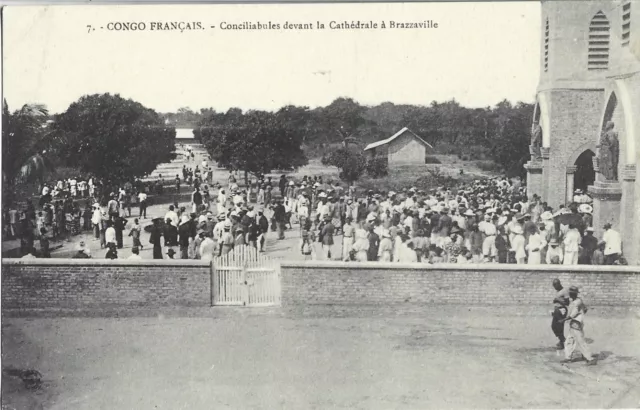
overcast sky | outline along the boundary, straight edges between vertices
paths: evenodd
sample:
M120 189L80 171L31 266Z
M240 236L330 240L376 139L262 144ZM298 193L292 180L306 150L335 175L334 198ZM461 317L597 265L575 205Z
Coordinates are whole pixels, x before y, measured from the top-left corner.
M326 105L339 96L351 97L364 104L371 105L383 102L422 104L454 98L464 105L472 107L494 105L502 99L533 102L539 74L540 2L500 2L496 3L437 3L262 5L122 6L7 7L4 11L3 45L4 97L12 110L26 103L43 103L54 113L65 111L69 104L85 94L110 92L134 99L151 108L164 112L187 106L195 110L206 107L224 111L231 107L272 110L287 104L315 106ZM329 30L328 22L346 20L417 22L432 20L438 23L438 29ZM245 22L301 23L321 21L328 26L325 30L228 31L219 29L221 23L240 23ZM199 21L206 30L161 32L148 30L152 21ZM141 21L147 24L147 31L116 32L105 30L108 22ZM97 29L88 34L87 25Z

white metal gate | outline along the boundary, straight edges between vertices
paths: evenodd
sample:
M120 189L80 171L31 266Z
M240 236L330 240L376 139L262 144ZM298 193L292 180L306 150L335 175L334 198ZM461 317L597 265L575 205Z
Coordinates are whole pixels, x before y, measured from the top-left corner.
M212 292L213 299L212 304L218 306L269 306L280 305L280 271L279 262L259 253L254 247L242 245L234 248L227 254L213 259Z

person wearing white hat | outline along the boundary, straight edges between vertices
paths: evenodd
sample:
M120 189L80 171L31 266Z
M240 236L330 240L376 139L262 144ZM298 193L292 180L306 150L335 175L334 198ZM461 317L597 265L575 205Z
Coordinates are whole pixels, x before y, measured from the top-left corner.
M549 241L549 246L546 253L546 264L562 264L564 258L564 254L563 250L559 246L559 242L555 237L551 237L553 238Z
M497 231L496 226L492 223L490 223L485 226L483 232L485 236L482 246L483 251L483 255L486 261L490 262L495 260L497 256L497 249L495 244Z
M581 251L579 256L578 263L582 265L590 265L592 260L593 253L597 249L598 245L598 240L594 236L594 227L588 227L585 231L585 235L582 239L580 245Z
M91 252L89 248L86 245L84 241L81 241L76 248L77 254L73 257L74 259L91 258Z
M218 244L218 256L225 255L233 249L234 245L234 238L231 232L232 223L228 220L225 220L223 224L223 231L224 231Z
M515 253L516 264L524 264L526 259L525 240L522 227L518 223L510 230L514 238L510 240L511 244L511 252Z
M222 214L226 214L226 209L227 197L224 189L220 189L218 193L217 202L217 212L219 215Z
M543 248L548 244L542 235L537 229L529 235L528 242L526 246L526 250L528 251L528 261L527 261L529 265L537 265L541 264L541 257Z
M574 224L570 224L566 233L563 240L564 248L564 258L563 265L575 265L578 263L579 251L579 247L581 239L580 232Z
M354 243L352 249L355 254L355 260L359 262L366 262L368 258L367 253L369 249L369 241L367 235L367 231L359 227L355 232L356 238Z
M102 214L99 203L94 203L93 205L93 209L91 221L93 228L95 239L99 239L100 237L100 233L102 226Z
M378 260L384 262L391 262L392 258L393 246L390 233L388 230L384 229L382 232L381 239L378 249Z

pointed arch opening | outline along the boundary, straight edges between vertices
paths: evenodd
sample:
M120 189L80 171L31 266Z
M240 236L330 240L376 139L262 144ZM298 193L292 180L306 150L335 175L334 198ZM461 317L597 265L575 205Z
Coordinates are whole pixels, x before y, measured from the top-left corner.
M596 175L593 164L593 157L595 156L595 152L591 149L587 149L580 154L574 163L576 170L574 174L574 189L578 189L586 191L587 187L594 184Z

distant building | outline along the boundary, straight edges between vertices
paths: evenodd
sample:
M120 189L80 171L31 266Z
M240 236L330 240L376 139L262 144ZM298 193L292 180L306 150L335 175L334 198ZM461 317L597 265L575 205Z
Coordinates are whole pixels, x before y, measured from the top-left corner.
M193 129L189 128L176 128L176 139L194 139Z
M400 164L425 164L427 154L431 154L435 152L432 146L406 127L405 127L389 138L367 145L364 150L368 159L379 157L386 157L389 166Z

